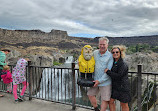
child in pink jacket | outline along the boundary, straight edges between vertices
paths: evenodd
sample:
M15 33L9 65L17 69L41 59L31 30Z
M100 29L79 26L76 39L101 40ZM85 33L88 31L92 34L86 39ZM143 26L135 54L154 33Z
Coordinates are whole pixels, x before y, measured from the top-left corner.
M9 66L4 66L3 70L2 71L7 73L3 75L1 75L1 77L3 80L4 84L7 84L7 91L8 93L12 93L12 74L11 74Z

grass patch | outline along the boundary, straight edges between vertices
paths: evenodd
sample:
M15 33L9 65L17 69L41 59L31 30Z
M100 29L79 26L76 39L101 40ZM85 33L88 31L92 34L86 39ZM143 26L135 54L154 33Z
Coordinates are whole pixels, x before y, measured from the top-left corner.
M63 63L60 63L56 61L55 62L54 60L53 65L57 65L58 66L62 64Z

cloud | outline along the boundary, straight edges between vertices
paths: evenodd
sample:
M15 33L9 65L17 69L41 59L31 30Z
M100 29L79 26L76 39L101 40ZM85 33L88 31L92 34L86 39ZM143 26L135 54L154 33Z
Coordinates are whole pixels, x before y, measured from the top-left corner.
M130 0L78 0L80 1L72 0L46 0L48 1L40 0L29 0L25 1L17 0L0 0L1 4L0 5L1 8L0 13L0 27L10 29L23 29L27 30L34 29L39 29L43 31L48 32L52 30L52 29L63 30L67 31L69 35L84 34L91 34L103 36L103 35L108 36L128 36L151 35L158 34L157 28L158 24L158 14L157 16L158 8L158 0L149 0L151 1L143 0L132 1Z

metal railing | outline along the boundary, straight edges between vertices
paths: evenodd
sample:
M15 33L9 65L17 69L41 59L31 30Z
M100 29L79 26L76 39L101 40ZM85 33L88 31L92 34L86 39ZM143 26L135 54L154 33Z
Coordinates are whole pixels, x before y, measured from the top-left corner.
M43 100L55 102L72 105L72 109L75 110L76 106L92 109L93 109L88 98L86 94L88 88L84 87L81 87L76 84L77 79L79 75L79 70L75 68L75 63L72 63L71 68L66 68L48 67L34 66L30 65L30 61L29 63L26 72L26 76L27 80L29 83L28 91L24 94L29 97L29 100L32 100L32 98L42 99ZM157 77L158 77L158 73L143 73L142 70L142 65L138 65L138 67L137 72L128 72L129 74L129 78L131 86L131 92L132 100L130 104L130 110L133 111L146 111L150 110L153 111L157 111L156 108L158 101L156 93L157 91L157 86L158 82ZM6 85L1 82L0 87L1 91L7 92L6 91ZM22 86L21 85L18 89L20 93ZM11 71L13 67L14 66L11 66Z

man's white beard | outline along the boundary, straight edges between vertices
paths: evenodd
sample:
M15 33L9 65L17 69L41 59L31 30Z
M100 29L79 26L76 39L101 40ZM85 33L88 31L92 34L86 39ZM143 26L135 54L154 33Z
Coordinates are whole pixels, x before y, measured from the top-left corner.
M91 59L92 55L92 54L87 53L83 53L84 59L88 61Z

